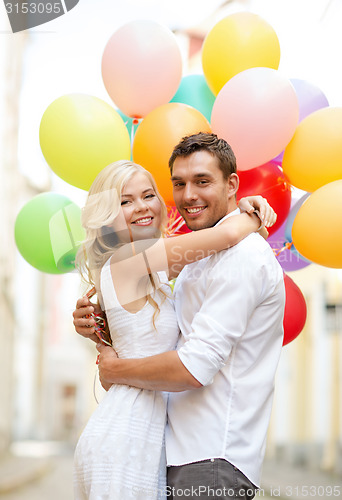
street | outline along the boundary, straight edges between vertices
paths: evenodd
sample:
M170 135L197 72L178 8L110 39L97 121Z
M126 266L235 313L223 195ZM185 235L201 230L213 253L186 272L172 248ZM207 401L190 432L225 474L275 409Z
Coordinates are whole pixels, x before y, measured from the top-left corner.
M72 465L73 459L72 455L65 455L48 458L49 466L49 471L41 478L26 484L10 492L1 494L1 500L73 500L72 473ZM255 498L262 498L266 500L271 500L271 499L262 489Z
M73 458L71 454L66 456L59 456L48 458L47 459L49 466L49 471L42 477L17 488L10 492L1 494L2 500L73 500L72 471L72 466Z
M6 464L0 464L0 495L2 500L73 500L73 487L72 478L73 454L70 448L61 453L44 457L18 457ZM265 461L261 488L256 494L255 499L273 500L277 498L281 500L305 500L312 498L341 498L342 486L341 477L318 471L292 466L288 464L270 461Z

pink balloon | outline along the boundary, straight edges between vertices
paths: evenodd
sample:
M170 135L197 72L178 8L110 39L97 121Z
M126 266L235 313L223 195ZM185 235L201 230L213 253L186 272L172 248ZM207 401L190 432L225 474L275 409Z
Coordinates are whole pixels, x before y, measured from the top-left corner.
M104 84L109 95L119 109L127 116L141 118L160 105L168 103L178 89L182 75L182 59L180 50L175 36L168 28L150 20L138 20L125 24L115 32L109 40L104 50L102 60L102 75Z
M231 146L237 158L237 166L240 171L251 169L268 162L280 153L290 141L298 124L299 108L295 90L289 80L276 70L262 67L248 69L237 74L226 83L219 93L214 103L211 118L212 131L227 141Z

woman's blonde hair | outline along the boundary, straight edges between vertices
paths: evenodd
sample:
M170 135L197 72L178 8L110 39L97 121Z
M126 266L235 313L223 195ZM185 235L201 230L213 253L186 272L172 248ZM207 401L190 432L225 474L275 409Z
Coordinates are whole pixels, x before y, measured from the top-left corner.
M160 230L162 237L165 232L167 221L167 211L164 201L159 193L154 179L150 172L139 165L127 160L121 160L113 163L104 168L96 177L89 191L85 206L82 210L82 224L86 231L86 239L82 244L76 256L76 266L79 270L84 281L92 287L95 286L99 297L100 285L100 275L102 267L112 254L115 247L122 244L114 231L108 228L119 214L121 207L121 197L123 189L128 181L137 173L143 173L149 180L161 205L161 225ZM156 309L155 313L159 313L159 307L150 294L146 298ZM154 273L149 277L154 290L156 289L156 276Z

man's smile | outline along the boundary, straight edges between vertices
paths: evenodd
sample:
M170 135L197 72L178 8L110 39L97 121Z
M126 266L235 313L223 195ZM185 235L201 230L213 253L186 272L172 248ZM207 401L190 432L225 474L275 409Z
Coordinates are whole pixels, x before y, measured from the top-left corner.
M206 210L207 206L194 206L192 207L184 207L184 209L186 212L189 217L190 215L190 218L193 218L200 215Z

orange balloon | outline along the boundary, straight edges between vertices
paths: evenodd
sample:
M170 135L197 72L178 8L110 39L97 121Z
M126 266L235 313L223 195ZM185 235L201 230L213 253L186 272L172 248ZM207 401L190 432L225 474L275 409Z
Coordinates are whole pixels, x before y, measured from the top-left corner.
M292 228L292 237L294 246L299 253L311 261L326 267L337 268L342 268L342 180L338 180L327 184L319 188L310 195L300 208L294 220Z
M133 144L133 161L141 165L153 174L160 193L166 204L171 205L173 204L172 186L168 162L174 148L181 139L185 136L202 132L206 132L211 133L211 129L208 121L199 111L192 107L181 103L168 103L157 108L150 112L143 120L137 129Z
M302 190L311 192L326 184L342 178L342 107L326 107L316 111L304 118L297 127L293 137L285 149L282 165L284 174L292 185Z

